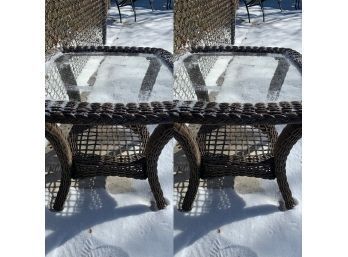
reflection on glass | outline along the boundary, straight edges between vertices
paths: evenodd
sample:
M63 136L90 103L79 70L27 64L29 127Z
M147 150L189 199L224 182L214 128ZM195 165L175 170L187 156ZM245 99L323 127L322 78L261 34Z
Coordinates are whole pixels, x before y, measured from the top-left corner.
M80 54L75 54L60 55L52 61L46 64L46 99L55 100L70 100L94 102L118 102L125 103L130 102L161 101L173 99L172 87L173 83L172 73L164 63L157 57L153 55L139 54L128 55Z
M182 100L198 100L224 102L247 102L254 103L261 102L284 101L301 100L301 73L285 56L278 54L251 54L229 53L209 54L206 53L202 54L194 54L182 57L175 64L174 75L175 79L174 86L174 98Z

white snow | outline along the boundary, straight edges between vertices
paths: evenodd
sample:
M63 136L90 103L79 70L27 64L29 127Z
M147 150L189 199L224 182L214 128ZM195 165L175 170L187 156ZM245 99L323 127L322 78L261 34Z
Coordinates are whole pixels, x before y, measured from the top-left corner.
M83 90L89 92L88 100L91 102L120 102L124 103L131 102L139 102L139 98L138 95L145 75L150 62L145 55L140 55L138 56L108 56L104 57L98 56L94 56L90 57L86 65L78 79L78 83L81 81L80 85L85 85L88 79L97 69L96 79L94 85ZM173 81L171 73L168 67L162 64L156 78L149 100L172 100L172 85ZM101 65L97 66L96 67L96 63ZM91 71L90 67L94 67Z
M236 179L235 190L230 187L218 188L210 188L200 187L192 211L188 213L177 212L176 201L180 195L173 188L173 151L175 142L172 140L163 150L159 160L158 172L163 191L170 204L165 210L153 211L153 197L147 180L140 180L107 178L104 186L89 186L71 187L64 211L58 213L50 212L46 207L46 255L50 257L90 256L97 257L101 256L144 257L190 256L293 257L301 256L301 233L302 201L301 158L302 154L301 141L297 143L291 152L287 162L287 175L294 197L300 202L294 209L285 212L279 210L280 193L276 181L256 179ZM119 45L160 47L172 52L173 42L173 12L160 7L166 1L155 1L155 12L151 11L147 0L139 0L140 7L136 7L138 20L135 24L133 14L129 7L122 7L123 23L119 24L117 8L112 6L108 22L107 45ZM241 4L237 17L243 17L243 22L237 22L236 33L236 44L241 45L272 46L289 47L301 52L301 12L292 10L284 10L282 14L277 8L265 7L266 23L262 23L262 14L258 7L250 8L252 24L247 23L245 8ZM168 97L169 92L159 90L163 81L154 87L154 99L159 100ZM130 95L128 99L115 99L123 101L136 99ZM226 60L221 60L219 65L226 65ZM134 91L126 85L123 90ZM216 81L213 75L209 74L211 81ZM101 97L101 93L96 91L96 98ZM86 82L81 74L81 84ZM90 179L90 184L99 183ZM89 97L94 98L93 90ZM109 75L97 74L102 77ZM155 127L151 126L150 131Z
M273 76L278 64L277 55L269 55L261 58L255 55L247 56L240 56L236 55L233 58L224 56L218 58L213 67L206 84L209 92L214 91L218 88L218 93L216 99L219 102L248 102L253 103L270 101L267 98L268 90ZM295 101L301 99L301 73L292 65L290 65L281 88L277 101ZM220 89L217 84L219 77L224 69L226 72L223 82Z
M166 0L154 1L154 11L151 10L148 0L139 0L136 4L137 23L134 22L134 16L130 6L121 7L122 19L122 25L119 21L119 15L116 7L112 7L109 12L108 26L107 31L107 45L130 46L136 46L157 47L162 48L173 53L173 10L166 10L165 6Z

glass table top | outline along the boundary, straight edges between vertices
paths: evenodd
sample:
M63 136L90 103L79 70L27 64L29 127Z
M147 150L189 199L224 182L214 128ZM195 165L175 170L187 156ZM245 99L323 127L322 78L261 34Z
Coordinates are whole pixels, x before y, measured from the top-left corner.
M221 52L217 53L197 53L184 56L174 63L174 98L181 100L200 100L222 102L237 102L246 103L292 101L300 101L302 98L302 78L300 69L288 58L282 54L228 53Z
M46 82L45 91L47 100L83 101L104 103L108 102L113 103L143 102L158 101L187 100L198 100L231 103L235 102L246 103L293 101L300 101L302 97L302 78L300 69L288 58L282 54L228 53L221 52L215 53L203 53L187 54L174 63L174 77L171 70L161 58L151 54L141 54L109 53L97 52L95 53L65 53L56 56L46 63Z
M65 53L56 56L46 63L45 80L45 86L46 100L74 100L76 101L121 103L136 102L159 101L173 100L173 77L172 72L164 62L156 56L151 54L92 53Z

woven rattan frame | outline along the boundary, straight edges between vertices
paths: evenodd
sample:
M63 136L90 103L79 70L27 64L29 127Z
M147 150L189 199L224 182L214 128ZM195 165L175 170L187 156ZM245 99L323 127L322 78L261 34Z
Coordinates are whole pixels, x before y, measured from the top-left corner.
M229 44L234 44L235 30L235 17L237 1L235 0L221 0L217 1L207 0L176 0L174 3L174 53L178 53L185 49L193 47L208 45Z
M224 176L246 176L257 177L265 179L276 179L282 196L283 197L286 209L292 209L296 204L296 202L292 195L287 179L286 172L286 164L287 158L292 148L302 136L302 124L288 124L282 131L274 145L274 155L265 161L255 162L251 164L246 163L234 162L227 163L222 161L214 155L211 159L210 168L208 172L203 170L207 168L206 159L210 158L201 153L197 156L193 156L193 159L187 158L191 163L195 164L200 163L198 169L191 169L189 184L189 189L186 194L183 202L182 209L184 211L190 211L198 189L200 178L207 179ZM199 152L203 152L201 148Z
M67 47L81 45L90 45L97 46L104 45L106 40L106 20L107 16L108 0L45 0L45 55L46 61L49 61L53 55ZM71 83L71 81L61 81L60 70L56 67L51 66L46 72L46 97L55 98L80 100L79 97L68 95L64 87L66 83ZM77 56L72 58L71 57L69 70L76 78L88 61L88 57Z
M50 61L52 56L61 51L64 47L73 46L84 44L95 46L105 44L106 36L106 24L108 0L45 0L45 57L46 61ZM63 209L63 206L68 193L71 181L72 155L70 147L66 137L58 125L50 123L46 123L45 128L45 134L46 138L50 143L57 154L59 160L62 168L61 182L57 196L53 205L54 210L59 211ZM67 94L66 87L67 81L61 80L60 71L56 66L47 66L45 92L47 97L55 99L69 99L80 100L80 96ZM71 60L70 72L76 77L80 73L87 61L87 57L76 57Z
M200 101L173 101L142 103L93 103L70 101L52 101L46 100L45 107L46 122L72 124L103 125L131 125L162 124L154 135L163 135L163 138L150 137L144 153L151 153L151 144L158 145L151 155L146 155L149 183L156 200L158 208L163 208L166 204L158 181L156 164L161 150L171 137L171 131L176 123L186 123L224 126L229 125L249 125L262 130L262 124L266 128L271 125L288 124L275 142L273 149L274 156L273 160L274 174L285 202L286 208L292 208L295 204L287 180L285 166L287 157L293 145L301 138L302 116L302 105L301 101L271 103L259 103L255 104L245 103L220 103ZM198 188L201 164L201 154L197 143L192 136L186 135L180 144L187 149L186 153L190 162L190 180L189 189L185 197L182 208L185 212L190 210ZM201 47L192 49L192 52L209 52L214 53L227 52L276 53L285 55L301 72L302 66L301 55L295 51L285 48L249 47L221 46L219 47ZM86 52L90 51L111 52L116 51L137 53L141 52L158 54L167 62L169 67L173 67L171 54L159 49L145 48L88 47L70 48L70 51Z
M276 179L281 193L284 200L286 209L290 209L294 207L296 203L293 197L287 180L285 167L287 158L293 146L301 137L302 126L301 122L294 124L289 124L284 128L279 137L273 124L265 124L256 123L248 125L238 124L202 125L197 135L197 141L200 151L200 166L197 174L190 174L190 180L189 187L196 187L196 189L186 193L182 208L183 212L191 210L195 195L191 192L197 192L199 184L197 177L204 179L209 179L226 176L243 176L256 177L266 179ZM291 60L300 72L302 66L301 55L294 51L282 52ZM213 52L226 51L226 48L218 48L214 48L194 49L193 52ZM246 52L251 52L266 53L259 48L251 48ZM245 49L238 49L234 52L243 52ZM198 94L197 98L202 98Z
M146 160L144 151L149 137L149 133L145 126L122 126L118 125L108 126L100 126L74 125L70 131L69 138L73 159L73 163L72 178L81 178L99 176L116 176L143 179L147 179L146 166Z
M82 45L101 45L105 44L106 36L106 24L108 0L45 0L45 50L46 58L54 53L63 47Z
M172 123L215 124L219 125L230 124L238 125L261 124L271 125L280 124L302 124L302 105L301 101L284 102L274 103L222 103L198 101L179 101L179 100L159 102L133 103L94 103L70 101L54 101L46 100L45 105L45 114L46 122L73 124L102 124L106 125L121 124L155 124ZM291 49L285 48L259 47L217 46L211 47L204 47L192 48L193 53L203 52L217 53L221 52L240 53L244 52L265 54L270 53L284 54L301 72L302 68L302 59L301 54ZM101 52L138 53L149 53L157 55L167 64L170 69L173 69L172 55L168 52L162 49L133 47L115 47L102 46L98 47L73 47L65 50L68 52Z
M203 125L198 132L197 137L198 144L201 152L201 162L200 177L204 179L226 176L245 176L262 178L267 179L275 179L274 168L274 153L273 148L278 136L274 126L261 125L255 126L245 125L247 126L225 125L221 126L211 125Z
M264 124L270 125L294 123L295 124L302 123L302 103L297 101L290 102L249 104L231 103L224 103L189 101L182 102L178 101L153 102L149 103L97 103L57 101L45 100L45 114L46 122L62 123L69 124L102 124L107 125L120 124L124 125L145 124L189 123L196 124L233 124L237 125Z
M67 151L70 159L69 166L63 163L62 183L59 189L53 208L54 210L58 211L62 210L69 189L70 183L66 182L67 177L76 179L81 178L99 176L115 176L128 177L138 179L148 179L152 191L158 208L161 209L166 206L161 187L158 180L157 173L157 162L160 150L156 149L158 138L150 137L145 125L139 124L128 125L126 124L115 124L105 125L94 123L74 123L66 140L66 138L59 127L54 125L53 133L51 128L53 123L46 123L46 137L51 142L53 137L56 140L54 150L61 153ZM172 57L170 53L162 49L153 48L103 47L78 47L64 48L64 53L96 52L107 49L103 54L152 54L157 56L168 68L171 72L173 70ZM53 84L58 82L58 89L46 90L49 94L72 99L71 95L67 95L63 83L59 81L59 73L56 70ZM79 70L72 68L71 76L77 76ZM81 99L74 95L73 99ZM55 72L50 72L51 76ZM45 80L50 81L50 77ZM161 131L159 127L156 131Z

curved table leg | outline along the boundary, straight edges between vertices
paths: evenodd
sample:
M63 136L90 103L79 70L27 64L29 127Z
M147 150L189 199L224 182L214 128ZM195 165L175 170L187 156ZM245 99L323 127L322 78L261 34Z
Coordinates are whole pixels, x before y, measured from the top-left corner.
M159 157L164 147L170 140L173 136L172 124L167 124L163 125L158 125L154 131L151 135L148 141L145 149L145 153L147 162L147 171L148 179L152 193L153 193L156 203L158 209L164 209L167 204L164 199L162 190L158 179L157 170L157 165Z
M45 123L45 137L51 144L56 153L61 165L62 171L60 184L58 192L53 207L54 211L59 211L63 210L64 203L68 194L71 182L71 174L72 158L72 154L67 140L63 134L60 128L55 124L49 123Z
M181 146L186 156L189 163L190 169L190 175L188 189L185 195L182 207L182 211L189 211L192 209L192 205L197 193L198 188L200 179L199 174L199 170L201 162L201 157L199 149L197 142L189 129L186 125L182 124L174 124L174 136Z
M287 181L286 172L286 161L289 154L293 146L302 136L302 124L288 124L283 130L279 136L276 144L274 149L275 161L275 173L277 180L278 185L285 203L286 209L292 209L296 204L295 200L293 199L292 194Z
M187 127L183 124L165 124L161 125L158 125L150 137L145 151L147 163L148 180L156 202L158 209L163 209L167 205L163 196L163 193L158 179L157 168L158 159L161 152L164 147L173 137L181 144L186 155L190 162L191 174L189 189L184 201L184 206L191 206L197 191L199 180L198 173L199 161L195 162L194 158L199 155L198 146L194 142L194 138ZM191 150L195 148L195 151Z

